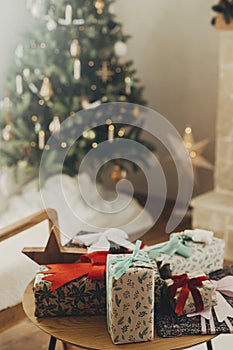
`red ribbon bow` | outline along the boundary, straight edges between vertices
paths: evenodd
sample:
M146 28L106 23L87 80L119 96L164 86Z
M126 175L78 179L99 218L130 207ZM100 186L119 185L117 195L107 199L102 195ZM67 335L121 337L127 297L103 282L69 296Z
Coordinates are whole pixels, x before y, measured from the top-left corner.
M201 276L193 278L190 279L187 274L184 274L180 275L176 275L171 277L174 282L169 288L170 297L172 300L175 296L178 288L181 288L181 290L176 303L176 306L175 310L176 314L181 315L183 314L184 307L188 297L189 293L191 292L196 308L196 312L204 310L204 306L200 291L196 288L202 286L202 282L210 279L206 276Z
M50 269L39 273L46 274L50 274L41 279L45 280L52 282L50 290L52 292L62 286L69 282L81 277L87 274L88 275L88 279L93 280L105 280L106 264L106 260L109 253L110 252L106 251L102 252L95 252L88 254L82 255L80 258L80 262L71 264L53 264L45 265Z

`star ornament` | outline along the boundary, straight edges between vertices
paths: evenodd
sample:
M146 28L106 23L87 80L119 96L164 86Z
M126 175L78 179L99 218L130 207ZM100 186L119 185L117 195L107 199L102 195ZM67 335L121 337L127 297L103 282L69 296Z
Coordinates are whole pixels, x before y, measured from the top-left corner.
M102 68L96 72L96 75L100 77L101 77L103 83L107 83L107 81L111 79L111 77L115 74L110 70L108 69L108 65L107 61L104 61L102 65Z
M78 260L79 256L87 253L87 250L82 248L73 248L63 247L61 243L59 230L54 226L51 231L46 247L23 248L22 253L24 254L34 261L40 265L52 264L63 263L72 263Z
M203 168L209 170L213 170L214 166L205 158L202 155L202 154L209 142L208 138L198 142L195 142L193 135L192 130L189 126L185 130L184 134L183 139L184 144L188 152L192 162L193 168L194 177L194 181L197 183L198 182L197 178L198 180L197 168Z

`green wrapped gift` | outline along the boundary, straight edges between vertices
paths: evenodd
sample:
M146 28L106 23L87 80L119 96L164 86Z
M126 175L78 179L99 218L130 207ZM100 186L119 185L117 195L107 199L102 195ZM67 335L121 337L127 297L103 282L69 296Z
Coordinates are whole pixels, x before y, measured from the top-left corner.
M154 335L154 298L155 276L155 271L146 252L140 251L141 241L137 241L135 251L131 254L108 255L107 260L106 276L107 294L107 314L108 330L114 344L132 343L152 340Z

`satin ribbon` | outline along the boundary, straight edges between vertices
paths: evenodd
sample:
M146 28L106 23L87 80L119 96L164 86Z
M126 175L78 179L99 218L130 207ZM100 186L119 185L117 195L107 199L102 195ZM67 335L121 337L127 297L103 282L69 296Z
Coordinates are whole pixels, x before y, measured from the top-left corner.
M49 264L45 266L49 268L49 270L38 272L44 274L50 274L42 278L42 280L46 280L52 283L50 290L52 292L66 284L76 279L85 276L83 275L88 275L88 279L93 280L105 280L106 264L107 256L110 252L93 252L93 253L82 255L80 258L80 262L72 264Z
M110 274L113 277L117 280L136 262L144 262L148 264L150 264L150 260L147 254L144 254L140 252L140 247L142 242L139 240L137 240L135 248L132 254L128 254L127 256L119 256L112 260L111 261L112 264L116 263L116 264L113 268Z
M187 246L185 241L184 236L178 235L174 233L170 235L170 239L168 242L157 244L153 246L147 247L144 249L148 252L150 259L157 259L160 255L165 254L172 256L175 254L178 254L186 258L189 258L192 254L192 248L188 246Z
M211 334L215 334L216 330L215 329L213 314L213 308L216 315L218 322L225 322L229 329L230 333L233 333L233 327L228 317L233 318L233 309L223 296L222 294L227 295L225 296L233 297L233 276L226 276L218 281L210 280L214 285L216 289L217 305L200 312L189 314L186 316L193 317L199 315L201 316L201 325L202 333L206 334L206 324L205 320L208 320L210 324L210 328Z
M202 229L194 229L192 230L185 230L184 232L184 236L190 237L193 240L191 241L198 242L207 244L211 244L213 240L213 232L211 231L206 230Z
M89 253L96 251L108 251L110 250L111 242L123 247L129 250L133 250L135 248L134 244L128 241L128 236L126 232L120 229L116 228L110 228L105 231L97 233L89 233L78 236L76 237L79 241L87 246L88 252Z
M190 279L187 274L183 274L181 275L176 275L171 277L171 278L174 282L172 285L168 287L170 297L172 300L175 296L178 288L181 288L178 298L176 302L175 313L179 315L183 314L185 304L188 298L190 291L191 293L196 307L196 311L200 311L204 309L204 306L200 291L199 291L197 287L201 287L202 286L202 282L206 280L209 280L207 276L203 276L192 278Z

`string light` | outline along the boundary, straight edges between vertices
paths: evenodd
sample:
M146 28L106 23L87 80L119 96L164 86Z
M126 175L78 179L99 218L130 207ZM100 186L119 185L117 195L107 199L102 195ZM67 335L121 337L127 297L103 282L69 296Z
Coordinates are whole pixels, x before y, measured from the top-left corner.
M92 142L92 147L95 148L99 147L98 146L98 145L95 141L93 144Z

